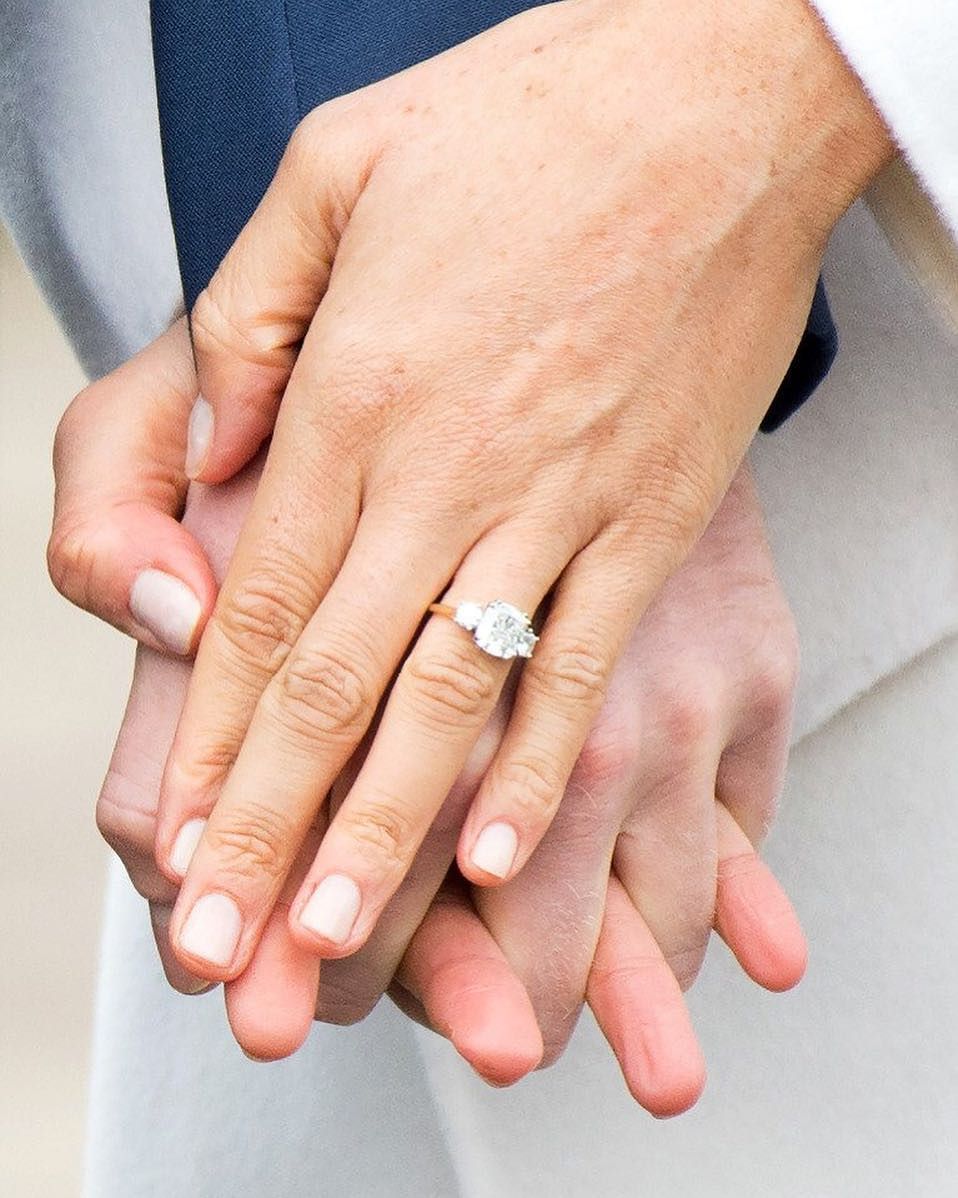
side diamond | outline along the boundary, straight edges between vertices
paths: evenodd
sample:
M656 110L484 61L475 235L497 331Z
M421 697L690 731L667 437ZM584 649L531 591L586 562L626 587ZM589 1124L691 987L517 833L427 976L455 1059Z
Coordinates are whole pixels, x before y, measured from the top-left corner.
M455 622L467 630L471 631L475 630L483 615L483 609L480 604L472 602L463 602L457 606L454 617Z

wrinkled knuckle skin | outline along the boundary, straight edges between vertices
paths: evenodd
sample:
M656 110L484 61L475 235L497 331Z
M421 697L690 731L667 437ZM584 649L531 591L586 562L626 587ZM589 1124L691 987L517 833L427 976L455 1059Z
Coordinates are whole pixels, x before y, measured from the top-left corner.
M215 283L200 292L190 315L190 329L192 342L198 358L239 355L242 359L254 364L269 364L269 356L272 345L257 346L223 305L214 290Z
M497 772L496 788L525 827L538 827L549 820L558 806L564 791L563 781L550 763L533 757L520 757L505 762Z
M416 839L411 821L398 805L384 799L377 802L366 801L355 810L342 811L337 818L341 823L341 830L361 856L370 860L376 868L391 874L404 872L415 849Z
M303 621L297 606L284 589L272 576L247 578L229 597L228 601L217 606L212 619L212 626L241 663L257 666L269 674L275 673L286 659L302 628Z
M320 736L326 739L359 740L371 715L371 696L370 689L362 673L342 656L327 649L294 651L280 677L279 705L282 719L285 724L310 736Z
M484 722L497 693L496 681L489 666L466 647L448 646L442 655L414 653L403 666L400 678L417 715L431 726L442 730L459 728Z
M540 655L534 655L525 666L524 683L535 687L539 692L548 697L557 697L567 702L589 709L598 709L605 695L610 672L609 664L586 645L578 642L556 643Z
M132 830L124 809L115 801L107 795L101 795L96 807L95 816L96 827L106 844L120 859L131 875L135 872L135 861L152 855L152 842L137 836ZM159 896L141 892L145 898L152 899Z
M610 995L620 989L636 992L640 992L648 987L650 978L663 969L662 959L652 956L646 957L635 957L628 960L599 964L593 963L590 975L590 987Z
M631 723L625 720L603 720L601 715L588 734L576 764L575 775L577 781L587 789L600 784L608 784L627 777L636 773L641 752L641 739L637 718Z
M140 810L131 801L129 789L137 784L117 774L111 769L107 776L96 806L95 819L97 828L107 845L114 851L126 870L134 887L143 898L150 902L169 903L175 900L176 890L157 870L154 863L155 819L146 809Z
M259 883L265 878L276 879L284 874L289 854L293 847L290 840L292 829L280 814L266 807L248 805L212 820L206 832L209 845L216 857L218 876Z
M47 548L47 563L49 575L57 591L70 601L84 607L89 592L95 565L95 551L84 531L82 525L60 519L54 527Z

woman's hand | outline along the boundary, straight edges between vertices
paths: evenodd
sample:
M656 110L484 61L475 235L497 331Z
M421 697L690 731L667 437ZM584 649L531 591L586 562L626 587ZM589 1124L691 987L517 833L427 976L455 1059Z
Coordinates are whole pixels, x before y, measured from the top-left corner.
M194 410L189 467L201 480L220 481L246 460L278 416L265 474L201 649L164 782L157 857L170 880L178 879L206 819L172 922L182 963L211 980L242 973L324 798L389 694L362 769L329 826L290 913L297 942L326 958L351 954L365 942L402 879L493 709L510 669L445 617L421 624L431 602L504 599L530 613L550 598L538 645L521 673L509 726L462 829L458 866L474 883L501 883L520 871L553 818L619 658L643 612L707 524L789 362L803 326L829 228L890 152L888 139L869 102L803 0L673 5L573 0L532 10L444 55L312 113L300 126L270 190L194 310L192 326L203 398Z
M366 1015L388 984L405 1010L442 1031L484 1077L503 1085L559 1054L586 991L638 1101L660 1115L684 1109L702 1087L702 1064L675 978L688 985L697 968L715 906L716 923L752 978L774 990L795 984L804 966L804 942L787 901L722 803L712 807L704 788L698 800L669 806L650 780L673 776L672 792L691 794L703 742L725 744L716 787L754 837L766 826L784 762L795 646L790 619L775 580L748 478L741 476L688 563L672 580L633 637L573 774L569 798L530 870L505 889L480 893L487 929L461 886L439 888L453 857L459 826L506 728L510 695L504 693L404 882L365 949L351 957L326 963L317 1001L318 962L291 939L282 903L275 908L249 968L227 988L227 1006L235 1036L247 1052L266 1059L285 1055L301 1044L313 1016L350 1023ZM145 650L138 657L130 701L98 807L98 823L150 905L157 945L172 985L190 993L207 983L185 972L170 948L169 923L177 888L158 872L152 855L160 774L186 691L190 666ZM163 453L176 436L194 388L183 327L176 327L122 369L86 389L72 405L69 469L93 491L87 505L82 485L72 493L76 508L95 507L100 428L122 443L137 446L143 468L172 488L179 475ZM184 542L208 552L218 576L223 574L258 479L257 466L227 486L192 490ZM129 513L122 507L102 513L90 531L95 544L108 544ZM100 563L98 576L111 593L126 566L122 558ZM335 787L334 802L346 793L361 763L359 753ZM715 849L695 852L714 827ZM615 878L609 882L609 857L617 839ZM673 738L649 735L657 726L671 728ZM619 811L629 812L621 837Z
M188 415L196 397L196 378L184 319L103 380L83 390L68 407L58 427L54 450L56 489L53 527L48 548L49 570L55 585L71 602L123 630L153 649L184 656L192 654L218 591L204 552L180 521L189 483L183 463Z

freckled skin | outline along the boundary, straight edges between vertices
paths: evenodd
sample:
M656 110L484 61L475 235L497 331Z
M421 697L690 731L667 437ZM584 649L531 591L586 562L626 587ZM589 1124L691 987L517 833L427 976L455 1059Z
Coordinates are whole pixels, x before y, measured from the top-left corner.
M201 650L168 768L159 821L158 860L166 860L180 824L200 812L210 817L170 924L175 943L201 895L226 893L239 909L241 934L228 965L211 968L183 950L183 965L225 981L245 968L297 852L297 841L392 688L364 767L332 820L289 918L301 946L333 960L350 956L370 937L473 746L508 676L447 621L430 620L406 652L430 602L504 597L531 614L550 591L553 600L535 652L523 668L508 733L463 825L457 864L472 883L494 885L471 856L486 823L508 821L519 842L507 881L520 874L549 826L629 636L710 522L790 361L804 325L829 228L892 152L878 116L804 0L694 0L686 5L581 0L535 8L430 61L313 111L298 127L271 189L194 309L192 327L201 391L215 411L214 436L200 478L225 479L273 429L266 469ZM335 941L307 923L309 898L327 874L345 876L361 895L354 923ZM245 822L293 829L258 847L271 876L216 849ZM675 722L702 723L703 711L679 704Z
M775 582L754 496L743 472L688 562L667 585L626 648L575 769L561 814L530 865L509 888L475 893L482 922L462 889L435 891L446 874L466 806L480 785L507 725L514 687L504 694L419 856L401 906L388 913L384 934L348 960L326 963L317 995L317 960L291 940L282 907L273 913L249 969L225 991L231 1029L244 1051L260 1061L286 1056L301 1044L313 1016L339 1024L361 1020L396 974L395 998L408 1014L436 1027L491 1085L506 1085L560 1053L587 994L637 1100L654 1113L675 1113L693 1103L702 1087L702 1063L672 970L689 982L711 925L711 891L717 886L723 933L753 978L775 990L795 984L805 961L800 932L785 899L744 839L707 844L715 834L711 785L696 792L696 803L662 802L663 779L680 795L679 778L696 775L696 751L709 741L696 714L707 686L715 728L728 738L734 770L720 774L740 824L757 837L765 830L784 758L791 690L787 666L793 632L783 597ZM170 983L191 994L205 985L180 966L170 943L170 916L177 891L155 868L152 831L163 758L188 681L190 665L141 650L129 705L98 810L98 824L151 904L154 934ZM184 521L222 577L252 496L261 462L232 484L193 492ZM114 431L131 418L129 376L94 383L81 408L103 414ZM151 381L155 354L190 357L185 339L166 335L138 366ZM333 810L348 791L363 761L359 752L333 788ZM158 411L176 423L176 408L164 409L154 392L148 421L155 436ZM609 859L615 843L616 868L609 878Z

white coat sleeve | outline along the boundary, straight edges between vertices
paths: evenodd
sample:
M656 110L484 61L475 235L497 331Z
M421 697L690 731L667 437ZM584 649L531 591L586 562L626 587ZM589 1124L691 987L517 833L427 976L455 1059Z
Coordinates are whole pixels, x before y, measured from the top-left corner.
M890 128L901 154L874 184L866 198L894 248L937 298L958 328L958 0L812 0L813 4Z

